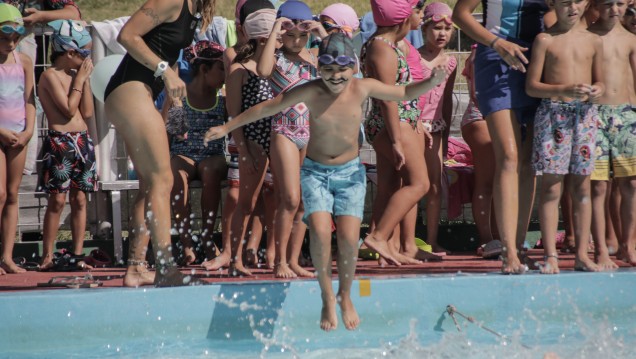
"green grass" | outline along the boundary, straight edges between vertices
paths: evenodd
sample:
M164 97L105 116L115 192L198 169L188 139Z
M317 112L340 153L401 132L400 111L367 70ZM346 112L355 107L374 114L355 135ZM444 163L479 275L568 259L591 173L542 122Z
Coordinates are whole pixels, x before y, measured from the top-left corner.
M90 21L102 21L108 19L113 19L118 17L130 15L139 8L146 0L75 0L82 12L84 19ZM331 4L340 2L349 4L356 12L360 17L370 10L370 5L368 0L357 0L353 1L345 0L305 0L316 14L320 13L322 9ZM233 20L236 0L217 0L216 11L215 15L222 16ZM452 7L456 2L456 0L441 0Z

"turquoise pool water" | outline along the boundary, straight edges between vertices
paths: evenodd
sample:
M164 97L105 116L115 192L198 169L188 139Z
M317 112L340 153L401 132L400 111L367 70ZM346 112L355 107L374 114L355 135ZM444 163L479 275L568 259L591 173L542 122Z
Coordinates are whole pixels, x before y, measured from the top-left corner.
M498 274L421 276L364 280L355 281L353 300L363 321L358 331L349 332L341 326L332 333L323 333L318 326L320 303L319 289L316 281L228 283L198 287L130 289L117 288L0 293L0 358L292 358L542 358L545 352L554 352L562 358L636 358L636 271L623 270L613 273L565 273L555 276L530 275L504 276ZM456 315L457 326L446 310L451 304L461 313L472 317L480 324L505 337L500 337Z

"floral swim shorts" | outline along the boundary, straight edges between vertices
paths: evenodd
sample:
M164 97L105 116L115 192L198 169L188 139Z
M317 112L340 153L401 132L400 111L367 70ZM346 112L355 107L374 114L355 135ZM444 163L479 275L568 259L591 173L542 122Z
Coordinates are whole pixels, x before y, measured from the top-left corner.
M623 105L599 105L598 110L599 124L596 138L595 163L595 168L592 176L592 180L610 180L610 170L617 177L625 177L636 176L636 114L628 103Z
M543 173L560 175L571 174L586 176L591 175L594 169L594 158L598 117L596 105L586 102L575 101L569 103L544 99L537 111L534 123L533 158L533 166L535 170Z

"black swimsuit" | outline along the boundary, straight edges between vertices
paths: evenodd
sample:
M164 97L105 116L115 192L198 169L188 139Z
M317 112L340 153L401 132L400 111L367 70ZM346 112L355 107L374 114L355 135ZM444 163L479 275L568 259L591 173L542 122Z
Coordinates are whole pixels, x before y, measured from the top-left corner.
M143 40L150 49L164 61L168 62L170 66L174 65L178 58L180 50L190 45L192 42L199 18L191 14L188 7L188 0L184 0L180 15L175 21L168 23L162 23L143 36ZM154 78L154 71L149 69L140 63L127 53L106 87L104 99L121 84L131 81L139 81L150 86L154 100L163 91L164 85L160 77Z

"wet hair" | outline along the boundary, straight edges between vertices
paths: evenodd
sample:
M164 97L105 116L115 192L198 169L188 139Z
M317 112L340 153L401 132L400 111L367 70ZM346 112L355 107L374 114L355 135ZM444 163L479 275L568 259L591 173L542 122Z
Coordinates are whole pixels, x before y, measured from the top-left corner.
M256 47L258 46L258 39L250 39L247 43L240 45L236 50L236 56L233 63L244 63L251 59L254 55L256 51Z

